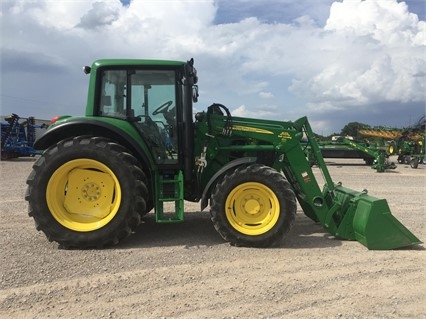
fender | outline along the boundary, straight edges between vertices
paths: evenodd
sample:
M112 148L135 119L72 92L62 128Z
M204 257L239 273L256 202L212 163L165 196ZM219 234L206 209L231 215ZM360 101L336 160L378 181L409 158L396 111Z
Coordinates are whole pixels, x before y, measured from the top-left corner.
M257 157L244 157L232 161L223 166L223 167L212 176L204 188L201 200L201 211L202 211L207 207L209 198L211 193L211 188L212 186L220 176L230 169L244 164L249 164L254 163L257 161Z
M127 132L116 125L107 122L94 119L80 118L67 118L62 122L52 126L41 136L34 142L34 148L38 150L44 150L53 145L66 138L84 135L98 136L108 138L125 147L131 151L141 162L141 164L147 168L149 173L154 166L154 162L144 142L142 146L136 142L143 139L135 128L131 127L138 136L138 140L131 136L131 131Z

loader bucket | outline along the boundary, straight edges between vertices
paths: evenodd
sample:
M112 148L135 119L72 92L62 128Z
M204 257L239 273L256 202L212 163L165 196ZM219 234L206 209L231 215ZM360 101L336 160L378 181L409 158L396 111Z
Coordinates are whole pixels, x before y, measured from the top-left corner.
M384 199L378 199L367 195L359 197L353 221L353 225L355 233L355 239L361 243L369 249L376 250L382 250L399 248L419 244L422 242L414 235L401 223L391 214L387 201Z
M405 247L422 243L422 242L391 214L387 201L383 199L376 198L367 194L366 191L362 192L357 192L339 185L334 189L337 200L341 209L338 212L341 218L336 227L335 236L351 240L356 240L371 250L385 250Z

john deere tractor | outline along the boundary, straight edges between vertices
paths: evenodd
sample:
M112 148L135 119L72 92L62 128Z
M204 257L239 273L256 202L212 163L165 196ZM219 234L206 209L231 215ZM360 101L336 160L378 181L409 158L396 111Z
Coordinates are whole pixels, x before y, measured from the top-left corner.
M200 202L202 211L209 205L212 223L223 239L237 246L265 247L276 245L290 230L295 218L297 200L307 216L338 238L359 241L370 249L390 249L419 244L419 240L391 214L386 200L369 196L366 191L356 192L332 181L306 116L295 121L278 121L233 117L225 105L213 103L202 112L193 114L193 104L198 98L197 73L192 59L186 62L151 60L99 60L83 70L90 76L85 117L61 116L35 143L35 148L46 150L35 163L27 181L26 199L29 203L29 215L34 218L37 229L43 231L49 240L58 242L63 247L103 247L116 244L133 233L144 215L153 210L158 223L182 222L184 218L184 201ZM324 187L320 189L300 140L306 136L325 181Z

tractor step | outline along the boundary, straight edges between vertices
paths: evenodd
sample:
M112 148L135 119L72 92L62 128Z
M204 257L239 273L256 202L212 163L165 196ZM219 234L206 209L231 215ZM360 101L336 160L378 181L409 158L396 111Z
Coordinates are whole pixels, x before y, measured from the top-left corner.
M183 174L180 170L176 172L170 172L157 174L156 183L156 201L155 205L156 223L167 223L180 222L184 220L184 201L183 178ZM168 203L166 202L174 203L174 211L170 212L164 212L164 203Z

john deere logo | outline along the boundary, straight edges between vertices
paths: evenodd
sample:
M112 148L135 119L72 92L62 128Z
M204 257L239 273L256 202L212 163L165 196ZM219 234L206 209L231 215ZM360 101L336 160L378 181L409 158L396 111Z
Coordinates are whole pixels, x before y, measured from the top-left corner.
M282 132L278 135L279 139L280 137L282 141L285 141L292 138L290 134L287 132Z

